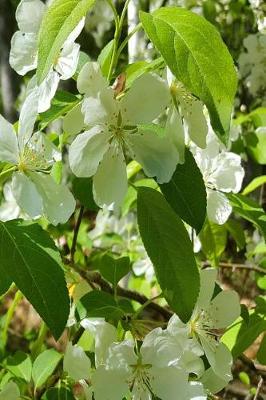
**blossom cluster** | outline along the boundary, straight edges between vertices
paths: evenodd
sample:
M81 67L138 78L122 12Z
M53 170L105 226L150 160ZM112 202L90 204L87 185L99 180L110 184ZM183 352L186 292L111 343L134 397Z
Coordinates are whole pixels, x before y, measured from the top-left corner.
M129 397L135 400L152 400L154 395L162 400L175 400L177 393L181 400L206 400L209 392L215 393L221 390L231 379L231 371L232 357L230 352L220 339L222 332L240 316L240 307L237 294L233 291L221 291L214 296L216 271L212 269L201 270L201 290L190 321L185 324L175 314L171 317L165 329L158 327L149 332L140 343L127 331L125 340L119 340L116 327L102 319L83 319L80 324L94 339L93 351L95 356L93 362L80 345L68 344L64 358L64 369L72 380L81 384L84 395L84 399L91 400L93 394L95 400L118 400ZM137 325L137 320L130 323ZM207 363L202 360L206 357Z

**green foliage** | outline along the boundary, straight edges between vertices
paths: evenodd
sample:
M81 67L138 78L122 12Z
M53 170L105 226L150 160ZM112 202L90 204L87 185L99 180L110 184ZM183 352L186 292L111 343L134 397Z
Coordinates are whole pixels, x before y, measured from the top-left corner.
M213 266L217 266L219 262L220 257L224 251L226 246L226 242L227 236L226 230L224 226L218 225L208 221L206 221L204 226L199 236L201 241L202 246L202 250L206 257L211 263Z
M75 400L75 399L72 393L68 388L61 387L59 388L52 388L48 390L42 398L42 400Z
M62 358L62 354L59 353L53 349L49 349L40 354L36 359L33 364L32 374L32 378L36 389L42 386L48 379L52 374Z
M57 58L63 44L70 34L92 6L95 1L93 0L54 0L50 7L48 9L42 21L39 37L39 44L37 76L39 84L42 82L47 75L54 62Z
M29 355L21 351L17 351L14 355L8 357L5 363L5 368L15 376L13 377L19 378L27 382L31 382L32 367L32 363Z
M171 307L184 322L188 321L191 315L196 302L199 291L199 274L193 252L192 245L185 227L180 219L160 193L150 188L139 188L138 193L137 208L140 233L147 252L153 263L158 281L161 287L163 294Z
M178 216L186 222L199 233L204 223L206 215L206 207L207 203L206 198L206 190L202 175L192 155L189 150L186 150L185 157L185 163L177 165L175 172L169 183L160 185L160 188L166 199Z
M82 305L85 308L87 317L98 317L115 319L119 319L123 314L123 310L119 306L113 295L102 291L94 290L83 296L80 301Z
M162 8L151 14L141 13L141 21L145 30L149 37L161 54L169 67L178 80L182 82L188 90L201 99L206 105L209 111L212 125L215 131L223 142L227 143L233 104L237 83L236 73L232 59L217 30L208 22L203 18L189 11L182 8Z
M124 257L116 258L112 257L107 254L102 256L97 264L97 265L102 275L106 280L110 282L115 286L116 286L121 279L126 275L128 274L131 269L129 257Z
M64 330L69 313L69 299L60 259L59 253L53 241L45 231L35 224L15 220L6 223L0 222L0 254L1 262L0 266L1 276L6 276L15 283L32 304L51 330L55 338L58 339Z
M97 211L99 208L96 204L93 198L93 183L91 178L79 178L75 177L73 180L72 186L73 192L76 198L80 201L81 205L82 205L88 209L88 210Z

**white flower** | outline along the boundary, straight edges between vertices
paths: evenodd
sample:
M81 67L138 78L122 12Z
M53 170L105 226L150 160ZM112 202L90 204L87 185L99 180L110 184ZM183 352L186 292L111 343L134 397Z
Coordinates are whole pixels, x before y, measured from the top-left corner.
M166 135L172 138L172 139L180 153L184 153L185 145L185 141L191 140L198 146L202 148L206 148L206 139L208 131L208 124L204 112L204 106L202 102L196 98L186 90L182 83L178 82L167 67L167 79L172 98L172 104L169 109L168 118L166 125Z
M98 0L95 4L91 11L87 14L86 18L85 27L86 31L90 33L94 38L98 46L101 48L104 37L104 33L111 28L114 17L111 7L109 7L105 0Z
M205 269L200 272L201 284L199 297L190 321L188 325L183 324L177 316L173 316L169 323L170 326L174 326L178 333L182 328L190 336L196 339L202 347L210 365L211 370L203 375L203 381L208 383L207 388L216 384L217 380L220 382L225 382L224 387L231 378L231 373L232 357L230 352L226 346L218 340L221 330L225 329L239 317L240 313L240 306L237 293L231 290L219 292L213 299L213 296L217 272L213 269Z
M6 384L5 385L0 393L0 400L19 400L20 398L20 392L18 387L16 383L11 381L10 381Z
M15 219L19 217L21 211L13 195L12 190L11 183L9 182L4 185L3 190L4 200L0 207L0 220L4 222L7 221Z
M177 364L172 364L164 359L165 347L167 348L167 342L158 340L156 341L157 336L162 332L155 330L146 336L139 351L135 349L134 341L126 340L120 343L114 343L109 349L105 364L98 366L95 372L92 376L92 384L95 397L95 400L119 400L131 393L132 400L152 400L156 396L163 400L176 400L177 392L179 397L185 400L194 399L206 399L201 384L188 381L188 372Z
M232 208L227 198L224 193L236 193L240 191L244 175L244 170L241 165L241 157L237 154L220 149L220 144L214 133L210 130L207 139L207 148L203 150L194 146L191 147L195 157L195 159L202 173L207 190L207 213L209 220L221 225L225 223L231 214Z
M10 62L11 67L20 75L24 75L28 72L36 69L37 65L38 50L37 45L39 32L43 16L48 7L40 0L22 0L19 4L16 13L16 18L18 23L19 31L15 32L11 41ZM50 71L45 79L38 88L39 95L38 104L38 112L45 112L50 106L51 101L57 89L60 79L66 80L73 76L77 68L78 63L80 46L74 42L79 35L84 25L84 18L78 25L69 36L62 48L59 55ZM29 94L37 85L37 80L35 75L29 83L28 90Z
M147 73L135 80L128 92L119 99L115 98L115 91L108 84L106 80L102 75L98 64L90 62L83 67L78 79L78 88L81 93L85 93L82 108L86 124L91 128L78 136L70 146L69 157L70 165L74 174L79 177L86 177L93 176L93 187L95 200L99 206L108 206L111 210L120 205L127 191L127 179L125 157L126 153L141 164L147 176L156 178L159 183L168 182L171 178L180 157L168 138L161 138L149 128L145 129L138 125L151 123L167 106L169 99L169 94L165 83L156 75Z
M34 125L37 115L37 95L34 91L25 101L22 107L19 119L17 135L12 125L0 115L0 161L6 162L11 164L13 173L12 182L12 193L19 207L33 219L44 214L52 224L65 223L74 211L75 207L75 201L71 193L65 186L57 184L50 175L49 171L54 162L60 160L61 156L56 147L40 132L33 133Z
M83 380L87 380L89 377L91 369L91 363L89 358L81 347L73 344L69 342L66 349L63 362L63 369L67 372L70 377L76 381Z

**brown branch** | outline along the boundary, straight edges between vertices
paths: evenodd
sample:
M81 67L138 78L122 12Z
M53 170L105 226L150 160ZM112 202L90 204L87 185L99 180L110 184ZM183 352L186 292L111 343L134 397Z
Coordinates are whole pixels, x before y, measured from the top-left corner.
M261 376L257 387L256 393L254 397L254 400L258 400L259 394L263 384L263 379Z
M222 262L220 263L219 264L220 269L221 268L238 269L247 270L251 272L256 272L261 274L266 275L266 269L261 268L254 265L250 266L245 264L235 263L230 263ZM203 267L206 267L211 266L211 263L207 261L206 260L203 264Z

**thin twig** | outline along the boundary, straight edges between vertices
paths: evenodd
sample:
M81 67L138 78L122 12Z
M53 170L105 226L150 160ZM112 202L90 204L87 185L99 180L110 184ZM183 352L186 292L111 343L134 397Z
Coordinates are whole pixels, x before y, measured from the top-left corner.
M254 397L254 400L258 400L259 394L263 384L263 379L260 375L260 379L257 387L256 393Z
M70 257L71 263L74 263L74 258L76 250L77 240L80 227L82 220L82 219L84 212L84 206L81 206L80 209L79 213L78 218L75 225L74 232L73 240L72 245L70 252Z
M247 270L251 272L256 272L261 274L266 275L266 269L261 268L254 265L250 266L245 264L235 263L231 263L221 262L220 264L219 262L219 267L222 268L238 269ZM206 260L203 264L203 267L206 267L212 265L207 261Z

